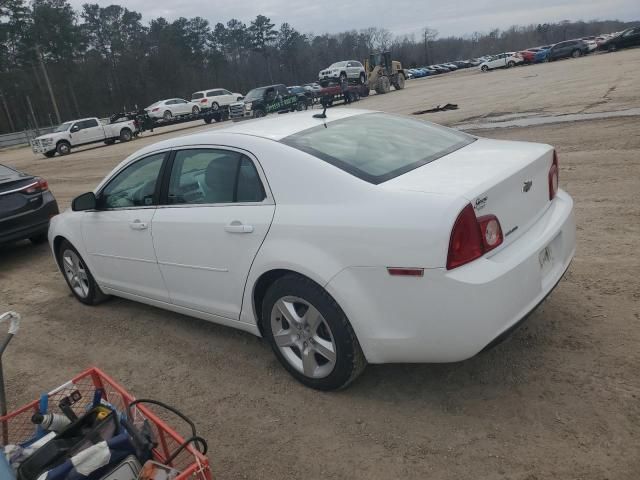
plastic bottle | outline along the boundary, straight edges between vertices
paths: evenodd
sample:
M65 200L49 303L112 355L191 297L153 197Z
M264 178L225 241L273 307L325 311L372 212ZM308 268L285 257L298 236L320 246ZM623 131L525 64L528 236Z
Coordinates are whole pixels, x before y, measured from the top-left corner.
M53 431L57 433L59 432L72 422L66 416L53 413L43 414L37 413L32 416L31 421L35 424L40 425L44 430Z

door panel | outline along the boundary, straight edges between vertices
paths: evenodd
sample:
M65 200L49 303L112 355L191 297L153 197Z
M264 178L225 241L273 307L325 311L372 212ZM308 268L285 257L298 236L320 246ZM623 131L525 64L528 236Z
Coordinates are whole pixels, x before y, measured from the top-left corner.
M237 152L221 149L189 149L177 151L174 158L166 205L159 207L153 219L153 240L158 262L172 302L177 305L233 319L239 318L245 283L251 265L269 229L275 208L267 199L259 174L249 158Z
M85 212L82 224L85 243L92 267L92 272L98 283L124 292L166 302L169 302L169 296L161 275L153 247L151 224L156 208Z
M249 269L270 226L274 211L274 205L245 206L235 205L197 206L159 208L153 220L153 238L159 266L168 288L172 302L177 305L233 319L239 319L243 292Z
M93 273L99 284L125 292L157 300L168 302L169 296L158 266L154 250L151 227L156 208L156 188L160 172L165 158L165 153L158 153L136 161L114 176L97 195L98 210L84 212L82 224L83 236Z

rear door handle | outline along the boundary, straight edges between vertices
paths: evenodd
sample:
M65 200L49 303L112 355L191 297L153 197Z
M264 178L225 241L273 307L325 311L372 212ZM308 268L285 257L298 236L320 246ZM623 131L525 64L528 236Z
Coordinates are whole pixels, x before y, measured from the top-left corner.
M144 222L142 222L138 219L137 219L132 222L129 223L130 228L134 230L144 230L148 228L148 223Z
M233 233L251 233L254 231L254 227L251 225L247 225L243 224L239 221L233 221L224 227L226 232Z

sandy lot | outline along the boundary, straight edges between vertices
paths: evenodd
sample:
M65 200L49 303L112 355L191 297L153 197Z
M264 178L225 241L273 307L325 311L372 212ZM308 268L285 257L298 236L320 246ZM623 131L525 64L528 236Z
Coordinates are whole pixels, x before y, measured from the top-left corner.
M213 470L218 479L378 478L437 479L637 479L640 473L640 255L640 209L637 198L640 187L640 117L628 117L521 128L495 129L473 132L488 137L544 142L556 145L560 156L561 186L574 196L578 226L578 252L569 272L551 296L507 342L484 354L458 364L369 366L364 375L345 392L319 393L297 384L279 365L266 343L247 334L120 299L93 308L82 305L71 296L45 245L35 247L27 242L0 248L0 311L13 308L24 315L23 328L4 356L10 408L24 403L88 366L97 364L137 394L178 405L196 420L209 445ZM408 82L407 90L361 101L357 106L406 114L448 102L460 104L459 110L422 116L449 125L514 114L550 115L614 111L640 107L640 48L635 50L488 73L467 71ZM88 190L129 153L161 138L217 127L199 125L150 136L122 145L82 149L65 158L35 158L27 148L0 152L0 162L46 177L63 208L78 194Z

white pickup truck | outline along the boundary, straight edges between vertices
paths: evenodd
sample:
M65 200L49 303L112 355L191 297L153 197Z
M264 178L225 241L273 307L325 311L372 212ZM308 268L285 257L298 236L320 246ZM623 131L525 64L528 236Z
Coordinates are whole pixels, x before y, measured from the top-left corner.
M117 140L124 142L130 141L138 130L136 122L131 120L109 124L102 124L98 118L93 117L66 122L61 124L51 133L40 136L30 142L34 153L43 154L47 157L52 157L57 153L61 155L70 154L72 147L101 142L112 145Z

